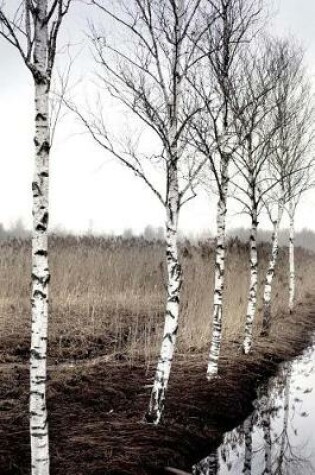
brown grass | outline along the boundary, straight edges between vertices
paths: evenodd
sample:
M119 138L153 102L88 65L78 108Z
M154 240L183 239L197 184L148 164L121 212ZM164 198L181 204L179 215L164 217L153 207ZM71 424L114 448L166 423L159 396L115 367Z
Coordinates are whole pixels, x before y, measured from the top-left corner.
M155 475L165 473L164 468L170 466L189 471L192 465L207 455L220 443L222 433L241 423L251 410L251 402L256 396L255 389L262 380L276 373L279 362L292 358L300 353L310 341L315 325L315 301L311 300L299 307L296 314L274 319L270 339L257 338L255 347L250 356L246 357L239 352L237 345L224 345L221 369L221 378L208 383L205 378L205 356L178 358L173 368L166 405L164 424L158 427L143 424L142 419L148 403L149 391L145 386L151 379L154 368L146 369L145 364L115 363L100 364L89 368L81 367L57 369L51 373L48 393L49 397L52 475ZM28 424L28 374L26 368L11 368L2 371L0 388L1 406L0 445L0 459L1 475L28 475L30 463ZM281 326L281 341L275 338L280 332Z
M52 277L51 290L50 347L49 352L53 362L72 358L84 358L111 353L120 359L135 361L144 357L148 363L155 359L161 339L165 293L164 249L162 243L149 243L141 239L119 240L96 238L56 238L51 239L51 253L50 257ZM23 361L28 358L30 327L30 242L14 240L0 243L0 361ZM182 299L182 310L179 335L179 353L194 353L208 348L209 343L213 293L213 251L210 244L205 243L195 246L185 243L182 247L182 259L184 271L184 285ZM248 281L248 251L246 246L234 241L229 246L227 265L227 284L225 296L224 341L238 341L243 333ZM315 293L314 265L315 255L298 248L297 263L298 301L302 301L306 295ZM275 280L273 314L279 314L286 310L288 299L288 283L287 252L281 249L277 274ZM259 248L261 262L259 280L263 281L267 264L269 246L265 245ZM261 315L261 291L256 328L259 328Z
M227 272L226 307L220 379L207 383L205 377L206 363L209 346L213 276L213 251L209 244L194 246L186 243L181 250L185 276L179 344L167 398L164 424L157 428L142 423L148 401L156 355L161 337L165 291L163 285L163 247L161 243L147 243L141 240L121 241L87 238L53 238L51 245L52 285L51 290L52 315L50 321L50 364L63 360L84 359L92 364L63 365L51 366L48 394L52 459L52 475L143 475L164 473L164 467L170 465L189 471L192 464L208 454L220 441L222 433L240 423L251 410L250 402L255 396L255 389L261 380L276 372L278 363L298 355L310 342L315 325L314 255L297 249L298 303L294 315L285 314L288 298L287 254L281 250L274 292L273 318L270 338L259 337L260 311L256 322L254 350L248 358L238 351L243 330L248 277L248 251L246 246L235 243L230 245ZM0 356L1 360L0 409L0 475L29 475L30 458L28 428L28 372L26 362L29 352L29 289L30 245L26 242L11 241L0 244ZM259 253L261 258L260 281L262 281L267 263L268 246L260 246ZM91 357L101 357L92 363Z

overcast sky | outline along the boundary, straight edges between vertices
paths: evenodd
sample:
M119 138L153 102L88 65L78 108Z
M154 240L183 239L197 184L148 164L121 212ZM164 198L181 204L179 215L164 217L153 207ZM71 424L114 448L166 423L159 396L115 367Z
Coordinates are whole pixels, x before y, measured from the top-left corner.
M52 154L51 167L51 225L82 232L91 227L98 232L120 232L126 228L132 228L138 233L148 224L158 226L164 223L164 213L160 204L141 182L100 150L87 135L82 133L82 127L71 117L67 117L59 126ZM0 67L0 219L6 227L20 218L28 227L31 223L31 183L33 167L33 91L31 77L17 53L13 48L1 41L0 46L1 69ZM311 74L315 76L315 0L280 0L277 7L278 13L270 25L273 33L286 34L290 32L307 48L307 61ZM212 203L207 196L201 196L189 204L183 211L181 218L181 227L186 231L198 232L207 229L214 230L215 222L214 210L216 198L212 196ZM83 31L86 25L88 11L77 4L70 12L63 31L62 42L68 39L77 44L83 41ZM315 230L315 192L311 191L305 198L300 208L297 219L297 228L306 226ZM78 59L73 74L81 73L87 85L92 65L86 48ZM247 225L248 221L234 213L230 213L229 226ZM109 118L113 117L113 111L109 111Z

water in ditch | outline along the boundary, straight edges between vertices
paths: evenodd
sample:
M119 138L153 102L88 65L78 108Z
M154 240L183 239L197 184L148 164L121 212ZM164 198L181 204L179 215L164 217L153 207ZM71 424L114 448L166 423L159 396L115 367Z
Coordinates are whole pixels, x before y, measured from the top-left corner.
M235 475L239 474L252 475L315 475L315 345L293 362L280 367L278 375L259 389L257 399L253 405L253 413L238 427L224 435L222 446L193 468L193 475Z

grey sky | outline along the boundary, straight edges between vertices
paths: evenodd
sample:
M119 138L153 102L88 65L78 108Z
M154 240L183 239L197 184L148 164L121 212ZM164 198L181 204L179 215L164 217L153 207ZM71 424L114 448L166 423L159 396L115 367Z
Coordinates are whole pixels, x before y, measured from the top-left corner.
M60 125L53 151L51 169L51 226L60 226L77 231L84 231L92 224L96 231L112 231L119 232L125 228L130 227L139 232L146 224L161 225L164 220L163 210L156 198L145 187L142 182L116 163L94 144L86 135L82 134L82 128L69 116ZM7 226L20 217L29 226L31 221L31 182L33 166L33 146L32 142L33 128L33 95L31 77L17 53L13 48L1 41L0 46L1 67L0 74L0 221ZM278 14L269 26L273 33L292 33L308 49L307 59L311 72L315 75L315 0L279 0L278 5ZM212 196L212 204L206 196L202 196L190 203L181 215L181 227L187 231L194 231L215 228L214 207L216 198ZM62 37L76 44L83 39L82 32L86 24L86 17L89 10L78 5L70 12ZM310 192L298 212L297 227L308 226L315 230L315 192ZM84 84L88 84L89 72L92 66L86 49L80 56L74 69L74 75L78 70L84 77ZM245 219L234 215L229 218L230 227L248 223ZM109 116L119 120L114 110L108 110Z

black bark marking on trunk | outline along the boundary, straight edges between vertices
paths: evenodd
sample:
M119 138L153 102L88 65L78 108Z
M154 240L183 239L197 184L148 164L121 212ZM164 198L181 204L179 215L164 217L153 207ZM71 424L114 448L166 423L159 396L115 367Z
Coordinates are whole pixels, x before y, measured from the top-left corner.
M43 141L39 149L38 154L49 154L50 150L50 143L47 141ZM45 175L41 174L41 176L47 176L48 178L48 174Z
M47 118L45 114L38 112L35 117L35 121L37 122L41 121L43 122L47 122Z
M44 434L33 432L32 431L32 436L39 439L43 439L46 438L46 435ZM42 427L38 427L36 428L41 430L43 429ZM45 457L42 461L46 461ZM37 460L41 460L41 459L37 459ZM46 426L47 425L43 426L46 427Z
M36 231L41 231L45 232L47 228L45 227L47 226L45 226L40 223L41 224L37 224L36 227Z
M41 249L40 249L36 251L35 254L36 256L40 256L47 257L48 253L47 250Z
M34 197L38 197L42 195L40 188L37 182L32 182L32 189L33 195Z
M47 211L46 211L43 216L42 219L42 223L46 225L48 224L49 215Z
M166 316L170 316L173 320L175 317L171 311L170 310L166 310L165 313Z
M37 276L36 274L32 273L32 280L36 280L36 281L44 286L48 283L49 283L50 279L50 274L48 273L44 276ZM48 270L49 269L45 269L46 273ZM35 293L37 291L36 289ZM38 291L39 293L39 290Z
M43 361L44 360L46 359L45 355L44 357L40 356L42 355L34 348L30 350L32 351L30 352L32 357L34 357L34 359ZM35 394L33 393L35 392L31 391L32 394ZM41 393L37 393L40 395L41 395ZM37 376L36 380L38 378Z
M173 341L173 334L168 333L164 336L164 340L168 339L170 342L171 344Z
M34 299L38 298L38 297L42 299L46 299L47 296L48 295L40 290L35 290L33 293L33 297Z

